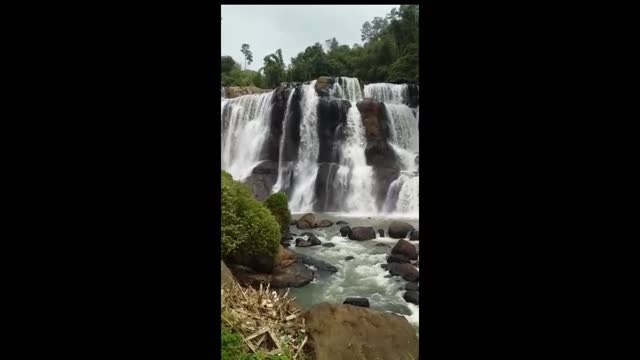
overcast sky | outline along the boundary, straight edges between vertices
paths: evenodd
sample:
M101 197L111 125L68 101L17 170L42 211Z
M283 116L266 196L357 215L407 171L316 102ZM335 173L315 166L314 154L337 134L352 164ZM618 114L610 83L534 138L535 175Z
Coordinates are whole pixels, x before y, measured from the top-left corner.
M345 44L352 46L356 43L362 44L360 37L362 24L367 21L371 21L376 16L383 17L394 7L399 8L399 5L222 5L221 55L230 55L243 66L244 58L240 50L243 43L248 43L253 54L253 63L247 69L257 70L264 65L263 57L275 52L278 48L282 49L284 62L288 65L291 58L296 56L307 47L319 42L324 45L325 40L335 37L339 44Z

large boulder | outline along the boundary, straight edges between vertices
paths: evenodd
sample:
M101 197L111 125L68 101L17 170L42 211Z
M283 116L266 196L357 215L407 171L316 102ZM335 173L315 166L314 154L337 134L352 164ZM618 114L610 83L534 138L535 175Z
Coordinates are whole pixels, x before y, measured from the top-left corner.
M341 236L345 237L348 236L351 231L351 228L348 226L344 226L340 228L340 232Z
M301 263L296 261L290 265L282 268L278 267L275 269L270 280L271 287L275 289L277 288L298 287L306 285L312 281L314 277L314 272L306 266Z
M418 255L416 247L408 241L401 238L392 249L391 253L396 255L400 255L410 260L418 260Z
M415 241L419 241L419 230L417 229L413 231L412 231L409 236L409 239Z
M384 360L419 359L419 349L416 329L403 317L392 313L381 312L362 307L340 304L331 304L323 303L312 306L304 315L307 332L311 338L316 360L365 360L369 359Z
M399 263L410 263L410 258L409 260L406 256L398 254L392 254L387 258L387 262L390 263L394 262Z
M413 265L406 263L389 263L389 271L391 275L396 276L401 276L405 280L410 282L414 282L419 281L419 273L417 269Z
M375 230L371 227L355 227L353 228L352 228L348 235L349 239L352 240L356 240L361 241L375 239L376 235Z
M335 177L339 168L339 164L325 162L319 164L314 189L316 202L315 200L313 211L320 212L334 211L338 210L342 199L341 189L334 186Z
M402 239L407 237L408 234L414 230L413 226L405 222L398 221L394 221L389 225L388 229L388 233L389 237L394 238L398 238Z
M265 93L271 91L270 89L263 89L253 86L232 86L224 88L225 92L225 98L233 98L238 97L243 95L256 94Z
M317 222L317 227L329 227L333 225L333 222L329 221L331 220L321 220L318 224Z
M291 250L287 249L286 249L282 246L280 246L278 253L276 256L275 263L275 267L285 267L290 265L294 262L296 261L296 255Z
M365 135L368 142L372 140L381 140L385 142L391 138L391 129L387 115L385 104L369 98L366 98L356 104L357 107L361 115L362 122L365 130Z
M275 257L268 255L255 255L250 253L246 251L235 251L226 258L228 264L233 264L242 265L250 268L259 273L264 273L269 274L272 272L275 265Z
M306 265L312 266L316 268L319 273L324 274L330 274L335 273L339 270L336 267L328 263L310 256L298 253L296 256L298 261Z
M419 291L407 290L403 296L403 297L405 300L406 301L412 303L416 305L419 305Z
M253 195L257 200L262 201L266 199L270 195L274 185L277 181L278 175L278 161L272 161L266 160L261 162L253 168L251 174L243 182L248 185Z
M318 103L317 110L317 121L318 151L318 156L317 160L320 164L324 162L331 163L338 163L340 159L339 155L340 143L344 138L344 130L346 126L347 114L351 104L348 100L337 99L321 98Z
M314 228L316 224L315 214L311 213L307 213L297 220L296 225L298 229L305 229Z
M326 76L321 76L316 79L315 89L318 95L322 97L326 97L330 96L330 92L332 87L335 82L335 78Z

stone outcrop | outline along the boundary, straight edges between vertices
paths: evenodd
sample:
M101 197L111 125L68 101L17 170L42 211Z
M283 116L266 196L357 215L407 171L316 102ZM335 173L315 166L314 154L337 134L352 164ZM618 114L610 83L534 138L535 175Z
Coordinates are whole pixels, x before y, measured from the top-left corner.
M273 187L277 181L278 175L278 161L273 161L265 160L256 165L252 171L251 175L244 180L244 183L248 185L252 193L257 200L262 201L266 199L271 193Z
M405 222L399 221L394 221L389 225L388 229L388 233L389 237L394 238L406 238L409 233L415 230L413 226Z
M311 338L316 360L364 360L377 359L382 360L419 359L419 350L416 330L404 317L390 313L385 313L358 306L322 303L313 306L304 315L307 332Z
M253 86L232 86L224 88L226 98L233 98L238 97L244 95L265 93L271 91L271 89L263 89Z
M402 256L410 260L418 260L418 255L416 247L408 241L401 238L392 249L391 252L393 254Z
M356 240L361 241L375 239L376 235L375 230L371 227L355 227L351 229L351 230L348 234L349 239L352 240Z

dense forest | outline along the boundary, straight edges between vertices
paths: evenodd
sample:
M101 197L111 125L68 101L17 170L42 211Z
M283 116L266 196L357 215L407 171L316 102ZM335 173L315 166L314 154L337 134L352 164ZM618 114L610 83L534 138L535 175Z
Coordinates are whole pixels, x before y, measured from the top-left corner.
M291 60L291 65L285 66L281 48L263 58L264 66L257 71L242 70L242 65L229 56L221 56L221 77L223 86L255 86L263 88L273 88L285 81L305 81L322 76L341 76L356 77L365 83L384 82L403 82L419 80L419 5L401 5L398 9L394 8L384 18L378 17L364 23L361 30L362 46L356 43L352 46L341 44L334 38L326 40L325 44L317 43L308 47ZM241 51L243 55L242 62L252 64L253 58L249 44L242 44Z

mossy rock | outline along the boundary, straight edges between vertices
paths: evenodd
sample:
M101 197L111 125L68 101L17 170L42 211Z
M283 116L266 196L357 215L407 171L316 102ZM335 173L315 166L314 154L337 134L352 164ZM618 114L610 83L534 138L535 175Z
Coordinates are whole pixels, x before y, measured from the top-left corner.
M265 206L271 213L275 218L279 225L280 229L280 234L283 236L289 234L289 228L291 221L291 215L290 211L288 207L288 199L286 194L281 192L277 192L270 195L265 199L264 204Z

